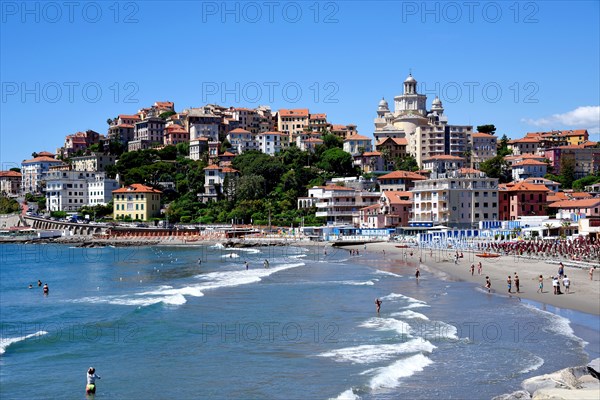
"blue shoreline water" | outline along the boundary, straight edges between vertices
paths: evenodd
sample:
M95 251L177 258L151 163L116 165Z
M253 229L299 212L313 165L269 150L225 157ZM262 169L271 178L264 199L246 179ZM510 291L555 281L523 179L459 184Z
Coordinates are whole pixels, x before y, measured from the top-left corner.
M581 313L557 310L574 323L499 296L484 296L470 283L445 281L426 275L417 286L410 267L390 266L373 253L354 258L341 250L317 248L306 249L290 247L236 250L202 247L79 250L65 247L0 245L0 318L3 340L33 335L26 339L3 345L0 357L0 399L39 397L68 398L83 396L84 373L93 364L101 377L96 398L288 398L335 398L343 393L363 399L424 398L487 398L514 390L524 378L587 362L590 347L571 332L589 342L595 333L593 320ZM44 297L39 288L26 289L39 278L50 283L50 296ZM381 316L374 313L374 297L383 297ZM270 259L270 269L262 268L264 259ZM244 260L250 261L250 271L243 269Z

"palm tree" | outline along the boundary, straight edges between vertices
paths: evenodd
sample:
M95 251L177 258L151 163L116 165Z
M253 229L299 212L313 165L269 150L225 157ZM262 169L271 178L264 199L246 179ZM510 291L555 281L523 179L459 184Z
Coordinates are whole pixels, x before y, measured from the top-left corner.
M566 229L570 227L571 222L568 220L563 220L561 224L561 237L566 237Z
M545 223L547 224L544 224L544 226L547 230L548 231L548 235L546 236L550 236L550 231L552 227L553 226L549 223Z

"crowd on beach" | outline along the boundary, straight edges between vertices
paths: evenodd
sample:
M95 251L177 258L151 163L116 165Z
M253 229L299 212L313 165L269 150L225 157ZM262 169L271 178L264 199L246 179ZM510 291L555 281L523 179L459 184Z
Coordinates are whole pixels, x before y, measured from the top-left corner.
M566 260L581 261L600 261L600 241L592 239L588 237L579 237L573 240L537 241L488 242L476 244L479 251L494 252L504 255L513 255L533 257L551 257L555 258L560 257Z

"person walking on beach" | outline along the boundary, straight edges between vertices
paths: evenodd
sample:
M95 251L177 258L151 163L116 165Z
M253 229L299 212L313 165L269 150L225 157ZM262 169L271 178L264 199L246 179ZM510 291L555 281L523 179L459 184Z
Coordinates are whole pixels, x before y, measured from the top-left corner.
M564 274L564 266L562 262L559 263L558 274L558 278L561 279L563 278Z
M418 283L420 275L420 271L418 266L417 265L415 275L417 283Z
M478 264L478 275L481 275L482 273L482 264L480 261Z
M491 282L489 276L486 276L486 281L485 286L487 289L489 294L491 291Z
M471 271L471 275L474 276L475 265L473 264L471 264L470 271Z
M511 290L512 284L512 280L510 275L508 275L507 282L508 289L508 293L512 293Z
M594 266L592 267L590 267L589 272L590 281L591 280L593 280L593 274L596 267Z
M382 302L378 297L375 301L376 307L376 311L378 315L380 313L380 309Z
M539 286L537 292L538 293L543 293L543 276L541 275L539 275L538 280Z
M570 279L566 276L568 275L564 275L563 282L563 284L565 288L565 294L568 294L570 291Z
M515 271L514 282L516 290L516 293L520 293L520 280L516 272Z
M94 367L90 367L87 372L86 381L86 395L95 394L96 390L96 379L102 379L97 375L95 373L95 369Z

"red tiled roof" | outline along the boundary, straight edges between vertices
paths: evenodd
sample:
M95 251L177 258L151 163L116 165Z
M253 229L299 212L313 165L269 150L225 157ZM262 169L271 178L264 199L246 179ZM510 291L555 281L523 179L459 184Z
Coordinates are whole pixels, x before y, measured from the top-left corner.
M62 161L57 159L45 156L39 156L32 159L22 161L22 164L31 163L43 162L47 162L62 163Z
M290 117L294 116L307 117L309 116L309 110L307 109L280 109L279 111L279 115L283 117Z
M235 154L228 151L227 151L224 153L219 155L219 157L233 157L237 156Z
M343 141L358 140L366 140L370 141L371 139L362 135L356 134L349 136Z
M528 165L535 166L546 166L548 165L544 162L532 159L527 159L513 164L512 166L513 168L515 167Z
M477 132L472 134L472 137L483 138L494 139L492 138L497 139L497 137L493 135L485 133Z
M510 191L542 191L547 192L550 190L544 185L538 184L534 184L523 181L517 183L510 185L512 184L507 184L507 190Z
M333 130L346 130L347 128L347 126L346 125L338 124L333 124L331 128Z
M37 152L38 156L42 156L53 157L51 158L55 157L55 153L53 153L45 151L42 151L38 153Z
M409 171L407 171L397 170L379 177L377 178L378 180L389 179L399 179L420 180L424 180L427 178L419 174Z
M326 119L326 114L322 113L320 114L311 114L310 117L311 120L316 119Z
M13 177L18 178L22 177L22 173L16 171L12 171L8 170L10 171L0 171L0 177Z
M391 204L412 204L413 193L409 191L386 191L381 194L386 196Z
M556 208L563 208L567 209L572 208L587 208L594 207L600 205L600 198L586 198L588 199L566 200L559 201L549 204L549 207Z
M141 184L134 183L134 184L129 185L115 190L111 192L113 193L163 193L160 190Z
M248 134L252 133L248 131L241 128L236 128L232 130L228 133L241 134Z
M117 116L119 117L117 118L122 119L135 119L140 120L140 116L136 114L132 115L128 115L122 114Z
M381 152L377 151L372 151L370 152L365 152L361 155L364 156L381 156Z
M406 138L397 138L385 137L387 138L380 139L380 140L377 144L377 146L379 146L383 144L388 140L392 140L395 144L400 145L404 145L404 146L408 145L408 142Z

